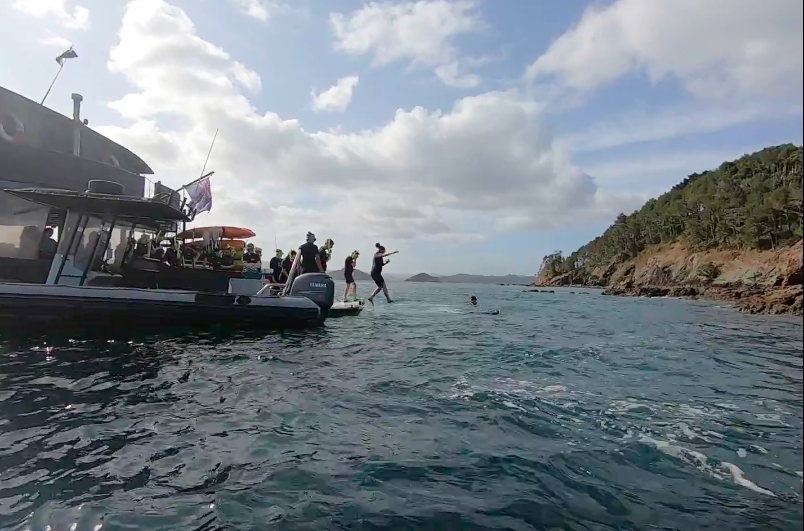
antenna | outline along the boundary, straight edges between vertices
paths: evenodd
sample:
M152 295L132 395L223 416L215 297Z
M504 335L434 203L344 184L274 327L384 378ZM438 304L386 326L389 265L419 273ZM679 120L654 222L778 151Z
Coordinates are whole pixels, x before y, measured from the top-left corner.
M216 140L218 132L218 128L217 127L211 144L208 153L201 171L201 175L203 178L206 167Z

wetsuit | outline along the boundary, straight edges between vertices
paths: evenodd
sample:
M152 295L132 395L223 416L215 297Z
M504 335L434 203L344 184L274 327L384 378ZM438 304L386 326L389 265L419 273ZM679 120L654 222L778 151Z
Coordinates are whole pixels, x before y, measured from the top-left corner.
M373 259L373 264L371 272L371 276L378 288L382 288L385 283L381 273L384 265L384 257L380 255L375 255Z
M261 262L261 258L257 253L253 252L247 252L243 254L242 262L248 264L255 264Z
M299 250L301 254L302 266L302 273L315 273L319 271L316 261L316 257L319 256L319 249L314 243L308 242L301 246Z
M286 256L282 261L282 267L280 281L284 282L288 279L292 265L292 261L293 262L289 256Z
M320 260L323 271L326 272L327 268L327 263L329 259L329 255L327 251L323 246L320 250L319 255Z
M272 257L269 263L269 268L271 269L274 282L279 283L281 279L282 275L283 269L282 263L279 258L275 256L276 257Z
M351 284L355 283L353 275L354 269L354 259L350 256L345 259L344 270L344 279L347 284Z

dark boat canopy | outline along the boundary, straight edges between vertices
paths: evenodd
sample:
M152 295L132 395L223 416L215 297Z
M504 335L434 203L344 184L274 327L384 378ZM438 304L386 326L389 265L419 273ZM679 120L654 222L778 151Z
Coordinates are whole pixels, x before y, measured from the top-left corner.
M74 210L89 214L112 216L116 218L124 218L131 221L148 223L159 222L191 221L190 217L183 211L165 203L149 199L94 193L89 192L85 193L55 189L30 188L5 189L5 192L23 199L61 210Z

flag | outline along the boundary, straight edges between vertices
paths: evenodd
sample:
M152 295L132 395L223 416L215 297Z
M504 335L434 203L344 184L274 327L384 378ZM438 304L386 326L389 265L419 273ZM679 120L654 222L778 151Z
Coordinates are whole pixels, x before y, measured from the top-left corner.
M195 210L196 214L211 211L212 205L212 195L209 177L205 177L184 187L190 198L189 206L191 210Z
M67 50L65 51L56 58L57 63L61 66L63 65L65 59L76 58L78 57L77 53L74 50L72 46Z

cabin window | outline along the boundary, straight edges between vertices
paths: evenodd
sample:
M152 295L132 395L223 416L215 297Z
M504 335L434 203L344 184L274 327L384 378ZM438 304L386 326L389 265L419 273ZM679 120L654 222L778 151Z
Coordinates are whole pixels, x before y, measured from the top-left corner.
M4 192L0 192L0 258L37 259L39 255L39 251L42 235L46 225L49 207L44 206L21 199Z

